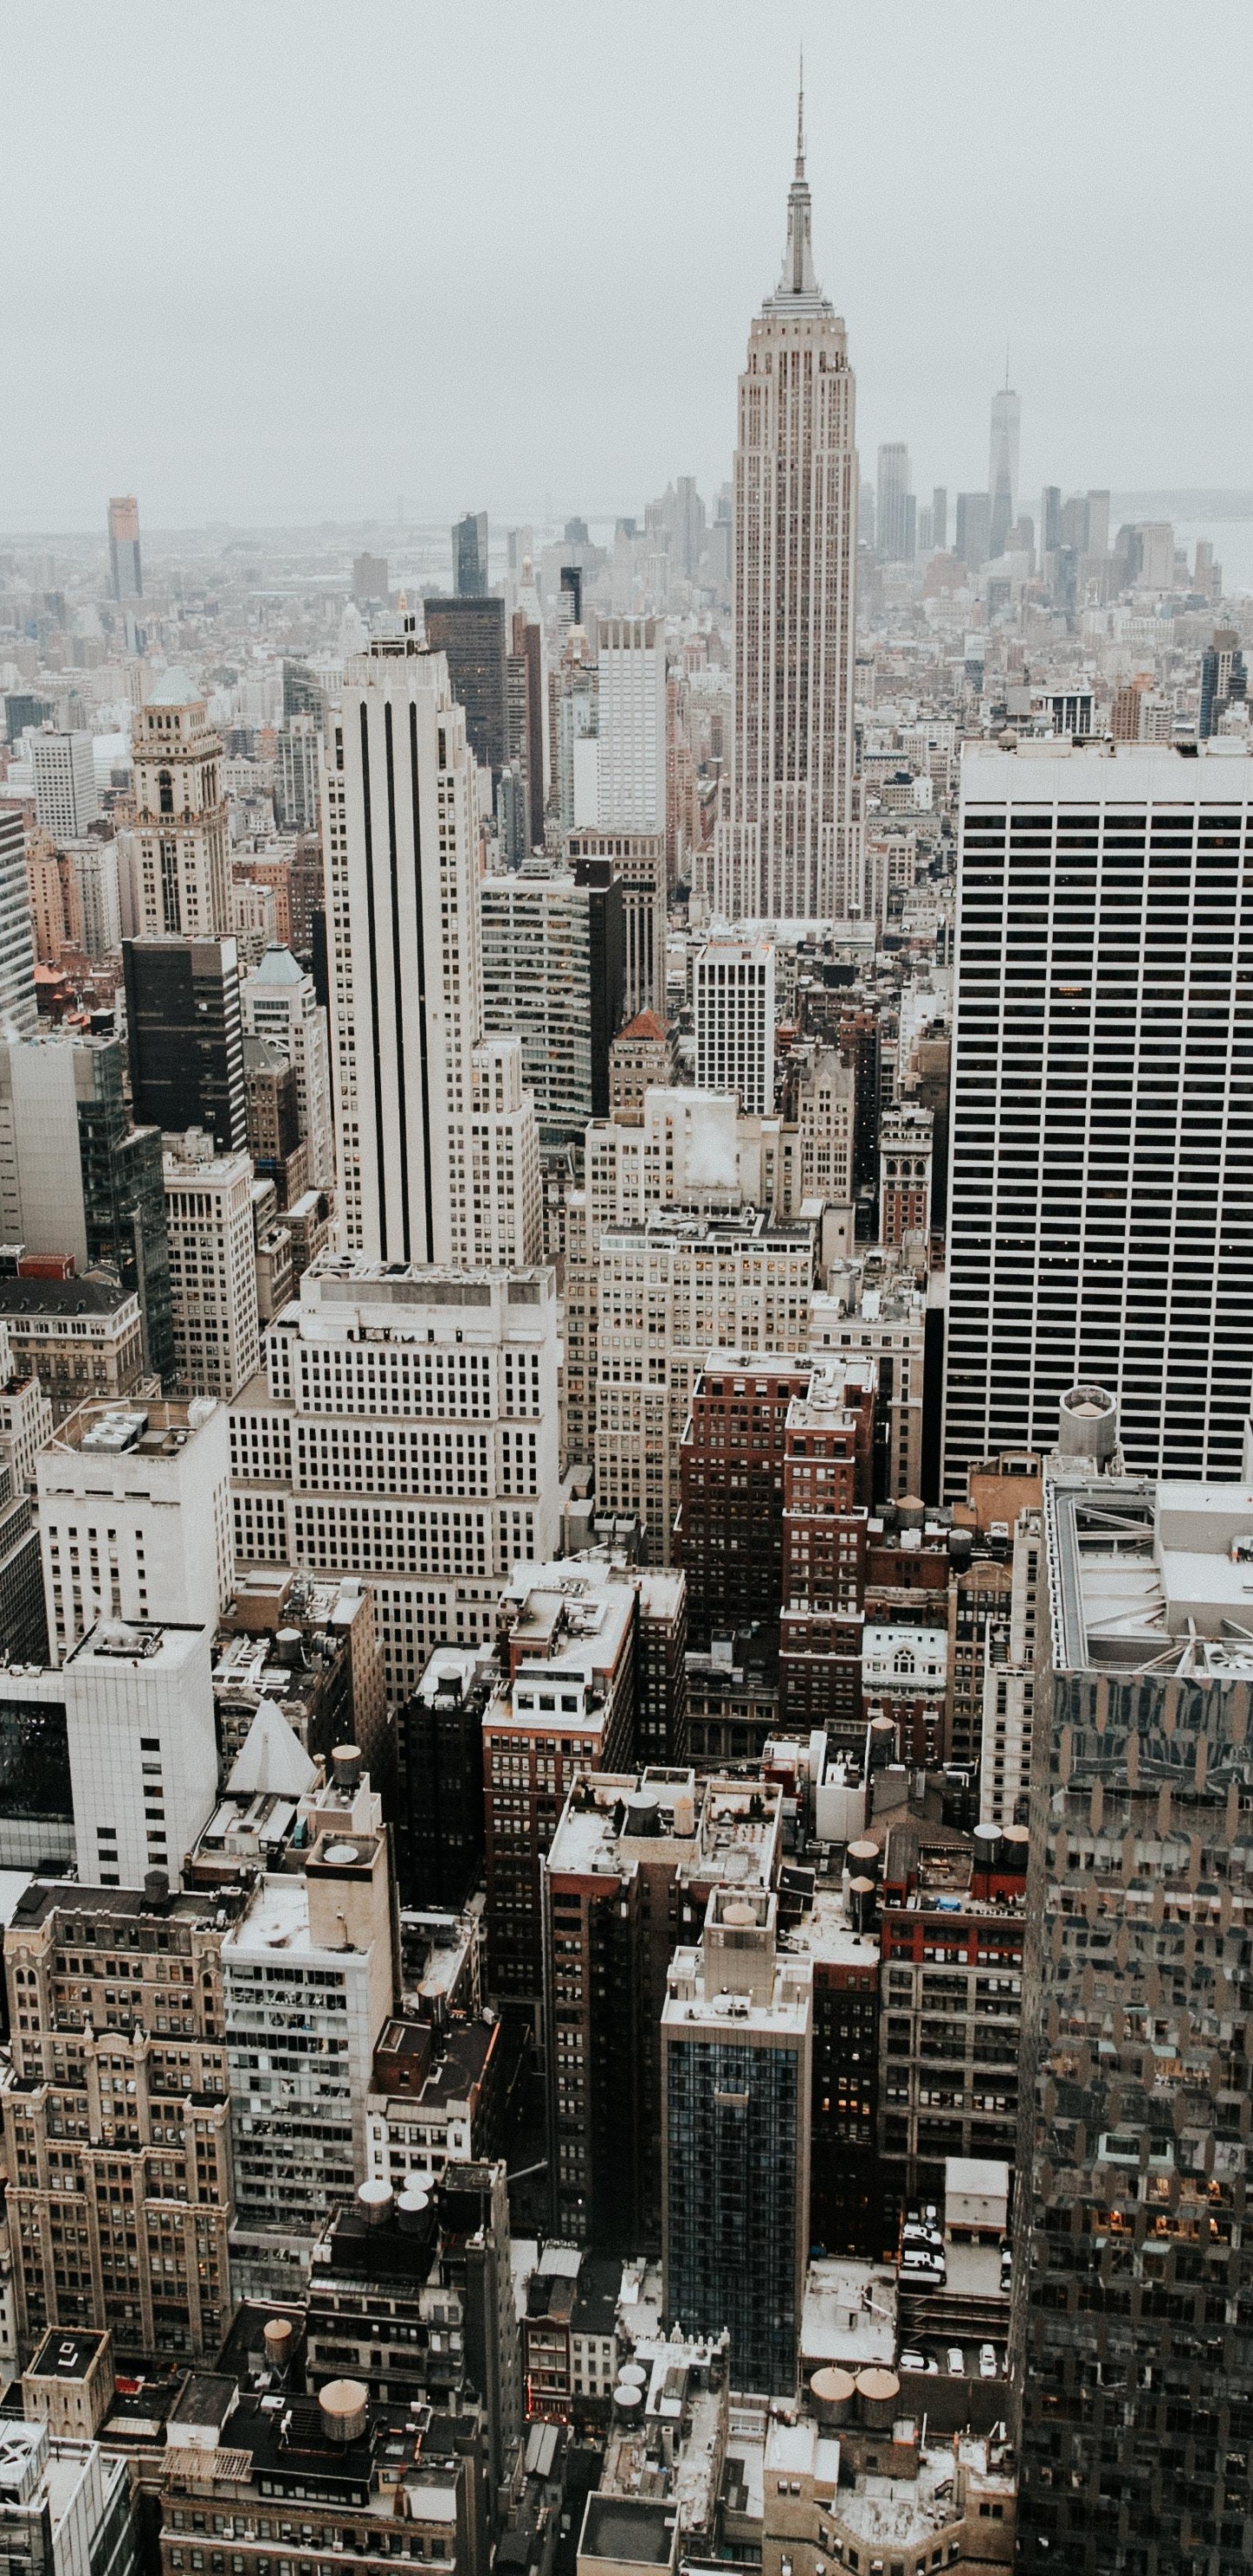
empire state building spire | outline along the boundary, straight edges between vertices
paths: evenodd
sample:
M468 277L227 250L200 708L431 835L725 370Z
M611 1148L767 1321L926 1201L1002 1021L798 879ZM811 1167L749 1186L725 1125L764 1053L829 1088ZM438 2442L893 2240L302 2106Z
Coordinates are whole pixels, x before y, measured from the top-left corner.
M812 252L812 203L805 170L804 96L802 55L797 117L796 151L793 180L789 191L785 253L779 285L773 297L767 298L764 310L831 310L816 281Z

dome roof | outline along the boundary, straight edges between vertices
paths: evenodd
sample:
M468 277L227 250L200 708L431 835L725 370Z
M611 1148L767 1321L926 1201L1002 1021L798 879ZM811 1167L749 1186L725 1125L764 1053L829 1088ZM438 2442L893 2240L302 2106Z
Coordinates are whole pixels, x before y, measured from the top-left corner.
M255 971L256 979L273 986L293 986L303 981L303 971L291 950L281 943L273 943L266 948Z

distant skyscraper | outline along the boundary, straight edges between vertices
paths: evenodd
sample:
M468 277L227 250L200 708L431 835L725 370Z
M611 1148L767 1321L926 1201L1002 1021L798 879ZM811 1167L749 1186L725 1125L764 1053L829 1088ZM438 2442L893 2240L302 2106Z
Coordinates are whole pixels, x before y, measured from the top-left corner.
M20 810L0 811L0 1037L33 1035L38 1017L34 977L35 953L24 851L24 832Z
M598 828L642 832L664 832L666 817L666 678L664 628L658 619L625 618L600 621L598 632Z
M977 570L989 557L990 506L988 494L981 492L957 494L956 510L955 553L970 570Z
M504 599L482 596L432 597L423 600L426 644L446 655L452 695L465 711L466 734L478 765L491 769L494 788L508 757L508 700L505 607Z
M855 384L848 362L845 325L816 283L811 246L811 201L805 171L802 98L782 277L751 325L747 363L738 388L738 439L734 468L734 713L729 820L720 826L715 847L714 906L728 919L844 916L861 908L861 875L852 809L853 695L858 468L855 440Z
M137 500L133 495L110 499L108 508L111 589L113 598L119 602L139 599L143 592Z
M1242 847L1253 811L1253 759L1129 746L1113 758L1061 745L1040 759L977 747L963 761L953 1073L945 1417L945 1490L959 1496L971 1460L1052 1445L1062 1394L1089 1379L1118 1395L1129 1466L1170 1477L1237 1477L1253 1382L1253 1260L1248 1221L1253 1165L1238 1064L1247 1029L1246 977L1253 973L1253 931L1242 895Z
M1040 518L1040 545L1042 557L1057 552L1062 542L1061 517L1062 503L1061 486L1046 486L1042 488Z
M932 544L938 550L946 550L948 539L948 496L946 487L936 486L933 490L932 513Z
M199 1126L212 1137L219 1152L243 1148L247 1142L240 989L235 939L196 941L174 938L127 940L123 948L127 1031L133 1110L137 1125L154 1125L169 1136Z
M467 515L452 527L453 585L455 596L462 598L480 597L488 593L488 517L486 511Z
M993 396L991 411L990 457L989 468L990 556L997 559L1005 550L1010 529L1017 517L1021 398L1007 386Z
M467 1264L528 1260L538 1247L540 1220L538 1143L533 1100L523 1092L518 1038L484 1039L477 870L478 850L475 772L464 713L453 697L446 658L407 633L379 639L347 661L341 694L328 718L325 825L337 1151L346 1246L373 1259Z
M221 740L207 725L206 700L180 668L165 671L140 710L134 749L134 790L139 919L136 926L146 934L180 933L195 938L223 937L230 931L230 885L227 852L227 813L221 773Z
M99 811L91 734L87 731L46 728L30 736L37 824L58 842L82 838Z
M1216 734L1222 716L1233 702L1243 702L1247 694L1247 669L1237 630L1221 629L1214 632L1212 643L1202 654L1198 732L1200 740Z
M888 561L911 560L914 552L911 514L908 505L911 499L911 469L908 446L899 442L879 447L876 511L877 549L881 559Z

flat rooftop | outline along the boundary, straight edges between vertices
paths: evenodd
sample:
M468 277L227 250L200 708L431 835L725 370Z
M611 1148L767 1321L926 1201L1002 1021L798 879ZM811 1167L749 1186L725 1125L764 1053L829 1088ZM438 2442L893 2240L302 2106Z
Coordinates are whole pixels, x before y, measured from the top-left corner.
M677 2514L674 2504L595 2492L588 2495L578 2556L649 2566L669 2565L676 2548Z
M1253 1486L1109 1477L1089 1480L1055 1477L1045 1489L1054 1663L1059 1671L1098 1670L1240 1677L1253 1677Z

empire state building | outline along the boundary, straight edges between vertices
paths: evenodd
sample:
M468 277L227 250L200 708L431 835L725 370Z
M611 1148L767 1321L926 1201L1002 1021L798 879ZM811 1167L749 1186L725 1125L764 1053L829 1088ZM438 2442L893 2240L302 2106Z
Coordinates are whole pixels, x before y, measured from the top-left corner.
M811 196L806 179L802 91L782 276L751 326L746 367L739 380L737 445L734 463L734 715L729 812L717 830L713 875L713 908L728 919L823 919L861 912L861 871L852 793L853 710L858 474L855 440L855 382L848 363L845 325L816 282L811 245Z

